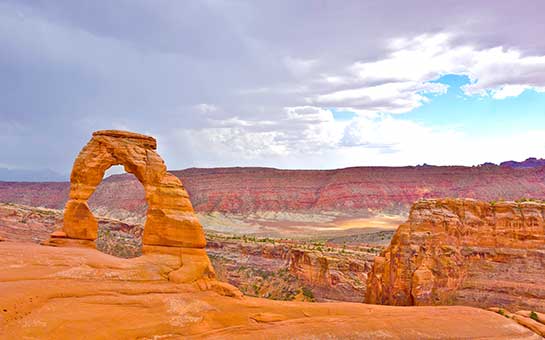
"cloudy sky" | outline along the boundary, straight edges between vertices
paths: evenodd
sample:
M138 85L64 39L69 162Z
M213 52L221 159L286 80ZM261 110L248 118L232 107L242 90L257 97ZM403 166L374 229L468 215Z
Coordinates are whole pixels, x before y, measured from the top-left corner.
M0 168L25 169L49 169L68 175L74 158L95 129L124 129L156 136L160 152L170 168L233 166L268 166L284 168L335 168L360 165L473 164L545 156L545 1L291 1L162 1L158 0L74 1L12 1L0 1Z

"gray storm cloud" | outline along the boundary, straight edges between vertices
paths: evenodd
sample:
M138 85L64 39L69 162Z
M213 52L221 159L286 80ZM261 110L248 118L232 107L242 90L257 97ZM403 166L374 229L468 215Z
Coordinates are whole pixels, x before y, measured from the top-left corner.
M287 167L330 167L315 154L323 150L331 157L335 148L350 145L367 145L372 149L397 142L381 136L377 141L357 135L354 127L373 120L357 120L349 123L335 122L328 110L333 107L349 108L366 113L401 113L423 104L423 92L442 92L442 88L431 88L422 74L410 75L402 82L376 68L375 76L358 77L358 67L393 58L392 40L448 34L448 49L471 47L477 56L493 48L514 49L521 53L507 74L497 74L470 87L475 92L491 89L500 97L515 92L520 88L502 88L506 84L542 88L544 60L526 61L522 73L515 71L521 58L545 55L544 2L486 1L394 1L367 2L355 1L38 1L0 1L0 143L0 168L51 169L66 175L76 154L94 130L115 128L132 130L157 136L169 167L244 165L248 164ZM476 67L476 72L493 72L494 64Z

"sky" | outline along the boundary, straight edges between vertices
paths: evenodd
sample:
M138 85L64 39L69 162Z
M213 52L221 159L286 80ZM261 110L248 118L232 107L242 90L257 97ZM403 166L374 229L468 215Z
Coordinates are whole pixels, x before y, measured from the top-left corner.
M396 166L424 164L445 165L470 165L545 156L545 38L545 1L418 1L260 1L190 0L186 1L138 0L94 1L59 0L55 1L0 0L0 168L34 170L50 169L66 177L77 154L96 129L122 129L148 134L158 138L158 150L171 170L192 167L247 166L316 169L379 165Z

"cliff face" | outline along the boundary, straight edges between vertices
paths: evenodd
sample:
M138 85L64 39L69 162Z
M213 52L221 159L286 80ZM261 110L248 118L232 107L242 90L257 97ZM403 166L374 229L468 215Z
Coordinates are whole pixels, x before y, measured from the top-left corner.
M202 212L217 211L233 213L244 213L264 210L281 211L319 211L407 213L412 203L421 198L452 197L465 197L484 200L517 199L522 197L545 198L545 168L519 169L496 167L447 167L422 166L418 167L360 167L332 170L317 171L313 170L284 170L260 168L190 169L172 172L181 178L197 211Z
M247 295L257 296L283 300L299 299L317 301L337 300L341 301L364 302L367 276L371 268L378 246L372 247L355 247L347 248L326 244L315 244L290 241L275 241L271 239L248 239L215 237L211 236L208 241L207 249L219 278L236 286Z
M545 204L534 202L515 203L511 202L486 203L467 199L444 199L440 200L421 200L412 207L408 221L399 227L389 246L375 261L367 282L367 303L398 305L432 305L459 304L483 307L498 306L514 309L523 308L545 310L545 286L543 282L545 275Z
M376 213L406 213L412 203L421 198L450 197L465 197L489 201L501 199L513 200L525 197L545 199L545 167L522 169L493 166L467 167L447 167L422 166L418 167L362 167L333 170L282 170L267 168L236 168L188 169L180 171L172 171L182 182L189 193L195 210L201 213L216 212L234 214L245 214L263 211L308 213L326 211L332 211L349 214L369 215ZM90 199L90 205L100 215L105 216L111 212L112 217L133 220L144 216L146 211L143 188L132 175L116 175L105 179ZM0 202L7 202L60 209L64 207L68 194L68 183L28 183L0 182Z

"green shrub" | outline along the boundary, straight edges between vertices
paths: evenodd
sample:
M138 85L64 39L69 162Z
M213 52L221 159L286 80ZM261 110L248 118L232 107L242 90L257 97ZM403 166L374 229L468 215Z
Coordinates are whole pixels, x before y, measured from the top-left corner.
M533 310L530 314L530 318L536 321L539 321L539 318L536 312L534 311Z
M314 296L312 290L307 287L302 287L302 292L304 296L311 300L314 300Z
M509 318L509 316L505 314L505 312L503 309L499 309L498 312L498 314L505 316L507 318Z

